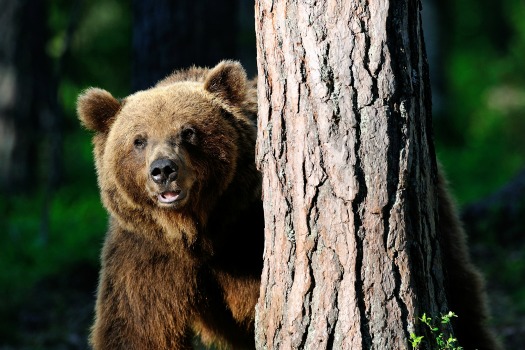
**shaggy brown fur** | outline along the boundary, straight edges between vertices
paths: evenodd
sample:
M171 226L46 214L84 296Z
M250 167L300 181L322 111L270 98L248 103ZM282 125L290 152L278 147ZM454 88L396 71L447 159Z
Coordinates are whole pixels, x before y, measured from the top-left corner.
M192 68L172 74L151 89L129 96L121 103L102 89L89 89L78 98L78 113L83 125L96 132L93 140L96 165L103 203L111 215L110 226L103 251L95 321L91 341L95 349L191 349L193 331L200 335L204 343L230 346L236 349L254 346L253 333L254 309L258 296L262 265L263 229L260 176L254 166L255 130L257 106L255 81L247 81L244 71L238 63L226 61L212 69ZM498 349L499 345L485 324L487 314L482 279L470 260L465 236L440 169L439 184L439 227L446 266L449 308L460 316L455 325L456 334L464 349ZM157 160L173 161L173 173L156 182L152 166Z
M78 98L78 117L88 129L95 131L93 142L99 185L103 202L111 215L110 225L102 255L102 267L91 343L95 349L191 349L193 333L198 333L206 344L226 345L236 348L254 347L253 324L262 267L263 229L260 178L254 162L255 138L256 94L253 83L247 81L244 70L237 62L224 61L212 69L194 68L173 74L151 89L131 95L121 103L104 90L90 88Z
M471 261L467 242L467 238L457 214L456 206L449 194L448 185L444 177L442 169L439 169L438 185L439 215L439 231L441 240L442 254L445 265L447 298L449 309L457 314L458 318L453 321L454 331L460 345L466 350L497 350L503 348L487 324L489 314L483 278Z

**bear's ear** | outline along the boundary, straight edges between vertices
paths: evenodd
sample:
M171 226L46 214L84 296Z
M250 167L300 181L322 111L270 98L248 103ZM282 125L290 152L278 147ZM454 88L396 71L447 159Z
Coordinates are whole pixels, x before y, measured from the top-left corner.
M87 129L98 132L104 132L108 131L115 118L116 115L121 107L121 103L105 90L97 88L89 88L79 95L77 102L77 110L78 116L81 122Z
M222 99L231 104L235 105L240 103L245 99L247 79L245 71L239 62L233 61L222 61L212 69L209 72L204 83L204 89L211 93L217 95Z

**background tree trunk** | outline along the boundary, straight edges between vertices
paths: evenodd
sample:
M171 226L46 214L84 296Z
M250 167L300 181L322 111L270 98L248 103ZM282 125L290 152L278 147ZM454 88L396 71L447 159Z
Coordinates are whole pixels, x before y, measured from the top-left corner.
M13 193L33 191L39 184L41 167L43 170L47 187L55 187L60 182L62 175L62 130L60 122L60 109L57 102L57 80L53 73L50 60L46 53L45 49L49 34L47 27L47 9L45 1L12 1L0 0L0 73L0 189Z
M184 1L162 0L158 1L134 0L133 5L134 24L133 31L133 91L150 87L176 69L186 68L193 65L200 66L213 66L221 60L236 57L238 20L237 13L238 6L236 1L204 1L200 0Z
M38 48L43 47L43 43L36 45L40 37L42 27L35 31L34 36L30 36L30 26L38 27L38 22L34 22L35 18L29 19L31 11L31 4L26 1L7 1L1 0L0 5L2 9L0 16L0 173L1 189L14 192L24 188L29 189L33 187L35 171L29 171L36 168L36 144L39 128L38 117L32 108L35 98L35 93L33 76L38 65L33 61L39 53Z
M256 23L259 81L259 130L257 152L258 166L262 169L266 227L264 264L260 297L256 314L256 342L258 348L353 349L409 349L409 332L425 333L415 321L422 313L435 314L447 311L441 256L436 230L437 219L436 164L431 133L431 108L428 72L422 36L419 1L368 2L360 1L297 2L256 0Z

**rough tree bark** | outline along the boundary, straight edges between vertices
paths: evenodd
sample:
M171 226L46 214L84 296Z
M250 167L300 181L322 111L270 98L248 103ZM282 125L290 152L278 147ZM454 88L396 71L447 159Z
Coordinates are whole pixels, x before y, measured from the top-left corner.
M259 81L259 130L257 152L258 166L262 169L266 227L264 264L260 297L256 314L256 341L258 349L324 349L408 349L410 331L423 332L414 321L423 313L438 314L447 310L439 243L436 235L437 213L437 168L431 135L431 109L428 73L421 28L419 0L372 1L286 1L256 0L256 23Z

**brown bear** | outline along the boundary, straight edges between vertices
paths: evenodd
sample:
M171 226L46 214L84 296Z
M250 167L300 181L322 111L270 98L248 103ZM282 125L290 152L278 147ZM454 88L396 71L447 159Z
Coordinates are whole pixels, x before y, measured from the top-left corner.
M461 347L466 350L494 350L503 349L501 344L488 325L489 313L484 281L481 274L471 261L466 233L458 216L456 206L450 195L447 182L442 169L438 166L438 211L439 219L438 232L440 238L445 275L445 284L448 308L459 316L452 321L455 336Z
M91 87L78 97L78 116L85 127L95 132L93 140L95 160L102 200L110 215L109 229L104 245L94 324L90 341L94 349L192 349L193 333L199 334L203 343L236 348L254 348L254 308L258 297L262 265L264 224L261 197L261 176L255 166L256 115L257 111L255 82L247 80L245 72L238 62L224 61L212 69L193 68L185 71L176 72L148 90L138 92L120 101L104 90Z
M264 226L261 199L261 177L255 167L254 157L257 107L255 81L248 81L240 63L225 60L212 69L197 68L176 72L148 90L138 92L120 101L101 89L88 89L78 99L78 115L85 127L95 132L93 141L98 180L103 202L110 214L110 225L104 246L95 320L90 341L95 349L191 349L193 333L197 333L204 343L235 348L254 348L254 316L262 268L263 230ZM456 335L464 349L498 349L499 345L485 323L487 315L482 279L470 260L465 236L440 169L439 184L439 225L445 265L447 294L450 309L459 315L455 325Z

